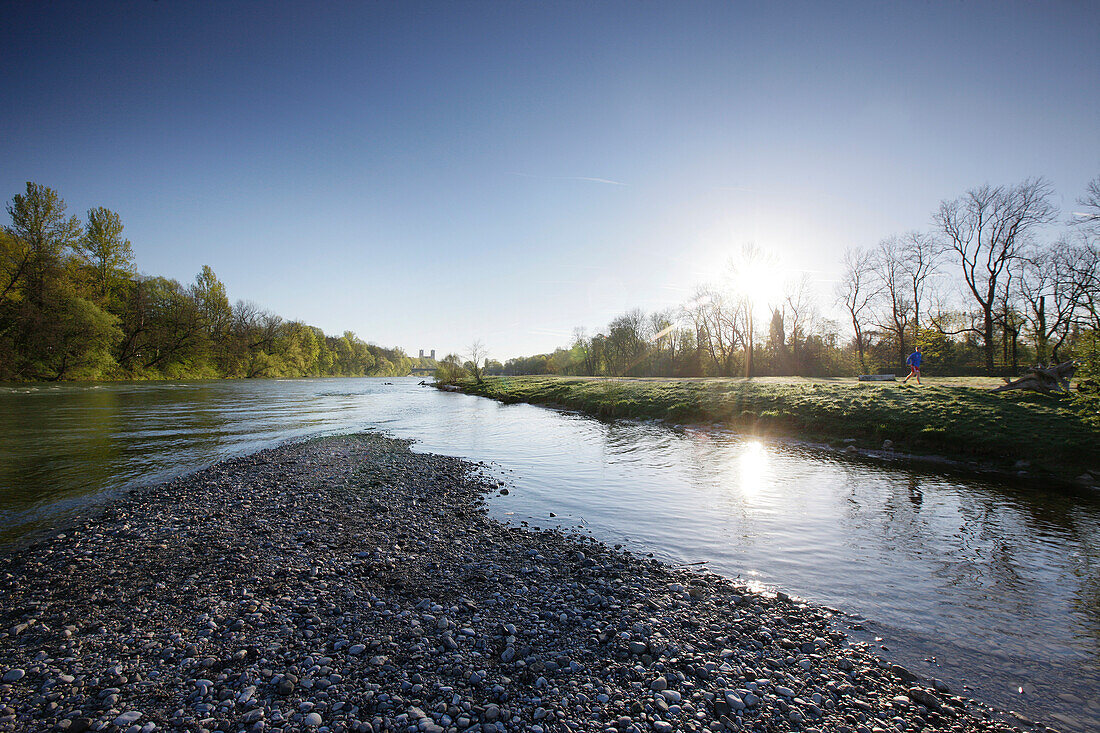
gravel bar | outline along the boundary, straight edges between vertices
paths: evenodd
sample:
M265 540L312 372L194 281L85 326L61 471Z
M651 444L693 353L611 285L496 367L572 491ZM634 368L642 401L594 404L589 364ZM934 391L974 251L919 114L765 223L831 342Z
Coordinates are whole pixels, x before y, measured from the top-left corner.
M131 492L81 524L0 559L0 731L347 731L421 733L531 731L833 731L846 732L1015 730L991 710L873 655L873 648L851 642L830 622L834 612L786 597L755 594L739 582L705 572L675 568L575 533L517 528L488 518L485 496L501 486L474 463L409 451L409 442L371 433L307 440L224 462L170 482Z

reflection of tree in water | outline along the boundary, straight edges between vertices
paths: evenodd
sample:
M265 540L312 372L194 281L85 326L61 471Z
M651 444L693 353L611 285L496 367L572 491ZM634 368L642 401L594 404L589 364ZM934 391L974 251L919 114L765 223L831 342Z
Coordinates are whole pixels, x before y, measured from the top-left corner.
M1060 622L1062 629L1049 628L1071 645L1068 637L1085 633L1100 640L1100 551L1096 548L1100 525L1097 502L1090 497L1081 505L1078 497L1058 492L1026 493L1019 488L971 481L964 482L913 472L875 471L871 481L865 466L841 467L848 474L845 519L852 531L850 545L853 549L872 548L886 556L893 556L912 573L925 572L944 607L959 609L947 613L968 616L974 608L985 609L992 646L1027 644L1027 629ZM1065 628L1065 614L1072 609L1086 628Z
M920 482L915 474L911 474L908 481L909 498L914 507L915 511L919 512L924 500L923 492L920 486Z
M1023 526L1019 531L1061 558L1067 576L1075 577L1079 585L1074 589L1068 589L1071 604L1083 626L1082 631L1100 642L1100 494L1064 487L1042 487L1034 485L994 486L992 492L1005 504L1016 510ZM1059 587L1050 585L1050 578L1043 578L1039 588L1032 591L1045 598ZM1063 577L1060 582L1065 583L1070 577ZM1016 555L1007 547L1004 552Z
M664 453L673 448L677 440L677 436L669 430L661 428L656 428L624 422L610 422L604 424L605 445L609 453L616 455L633 453L657 451Z
M0 435L4 436L4 451L0 455L0 510L25 511L39 505L45 500L63 500L97 493L111 480L113 468L121 453L120 442L113 437L121 427L117 394L112 389L93 389L65 385L60 392L7 400L0 414Z
M174 384L132 385L117 383L104 385L65 385L37 392L12 396L0 405L0 433L5 438L0 453L0 513L5 514L0 542L5 542L42 527L56 526L56 519L38 517L41 507L48 505L65 517L81 513L87 500L128 484L152 480L169 465L197 466L220 444L227 420L225 395L203 384L183 389ZM182 447L180 432L188 434Z
M909 474L904 485L895 475L881 474L881 483L870 484L872 493L861 501L856 492L859 485L867 485L866 476L856 473L851 480L853 504L864 505L869 509L873 507L875 490L882 492L881 512L876 518L874 510L864 513L863 521L873 526L877 524L877 532L886 552L901 552L907 557L925 556L936 549L937 528L931 525L928 518L922 516L923 494L917 474ZM883 492L882 483L886 484Z
M1095 514L1088 512L1073 512L1073 518L1082 531L1078 534L1079 552L1073 556L1075 563L1073 571L1081 584L1073 601L1073 606L1086 627L1086 633L1098 644L1094 648L1095 654L1100 655L1100 525ZM1096 661L1100 665L1100 657Z

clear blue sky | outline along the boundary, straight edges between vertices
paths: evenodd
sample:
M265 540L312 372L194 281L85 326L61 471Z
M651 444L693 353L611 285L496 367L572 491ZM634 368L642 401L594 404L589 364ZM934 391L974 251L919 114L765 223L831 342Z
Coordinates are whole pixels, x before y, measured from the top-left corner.
M54 187L78 215L99 204L121 213L141 271L191 281L203 264L211 264L231 294L337 334L347 329L381 345L459 351L479 337L498 358L544 351L566 342L574 325L598 328L629 307L653 308L680 303L746 241L774 251L790 270L809 270L826 291L845 247L927 225L936 203L981 183L1008 183L1043 174L1055 184L1065 213L1100 169L1100 3L799 3L323 2L161 2L4 3L0 41L0 194L8 201L28 180Z

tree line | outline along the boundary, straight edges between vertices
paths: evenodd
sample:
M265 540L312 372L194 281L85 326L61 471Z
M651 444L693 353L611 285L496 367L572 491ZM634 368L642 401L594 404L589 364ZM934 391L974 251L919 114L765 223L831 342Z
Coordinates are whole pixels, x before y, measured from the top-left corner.
M55 190L28 181L25 191L13 197L7 208L11 223L0 229L0 381L331 376L405 376L417 362L402 351L365 343L349 330L340 336L327 336L319 329L298 321L288 321L245 300L231 304L224 285L207 265L188 286L167 277L137 275L131 243L123 235L124 226L118 214L101 206L88 211L85 221L67 214L65 203Z
M851 246L843 255L843 271L833 294L844 317L841 322L824 316L810 279L804 275L786 283L781 293L762 303L753 282L776 266L766 251L750 244L743 247L730 261L721 279L701 286L686 304L649 314L637 308L624 313L594 335L577 328L570 346L485 367L486 373L688 377L781 375L836 376L904 370L905 357L919 344L933 373L943 375L1013 374L1025 365L1057 361L1088 353L1100 332L1100 179L1091 181L1066 226L1051 235L1059 216L1050 182L1037 177L1013 185L981 186L942 202L931 217L929 229L890 236L870 247Z

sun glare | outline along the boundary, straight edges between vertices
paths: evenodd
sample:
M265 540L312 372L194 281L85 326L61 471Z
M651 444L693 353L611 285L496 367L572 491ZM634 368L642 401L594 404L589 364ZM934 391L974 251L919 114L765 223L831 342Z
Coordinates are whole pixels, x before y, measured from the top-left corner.
M784 280L778 268L772 262L758 261L749 261L735 265L734 276L734 286L738 292L744 295L755 308L763 308L775 305L782 299L784 290Z
M738 458L738 467L740 475L740 483L743 494L752 495L758 493L762 487L768 471L768 457L764 446L758 441L753 441L743 444Z

